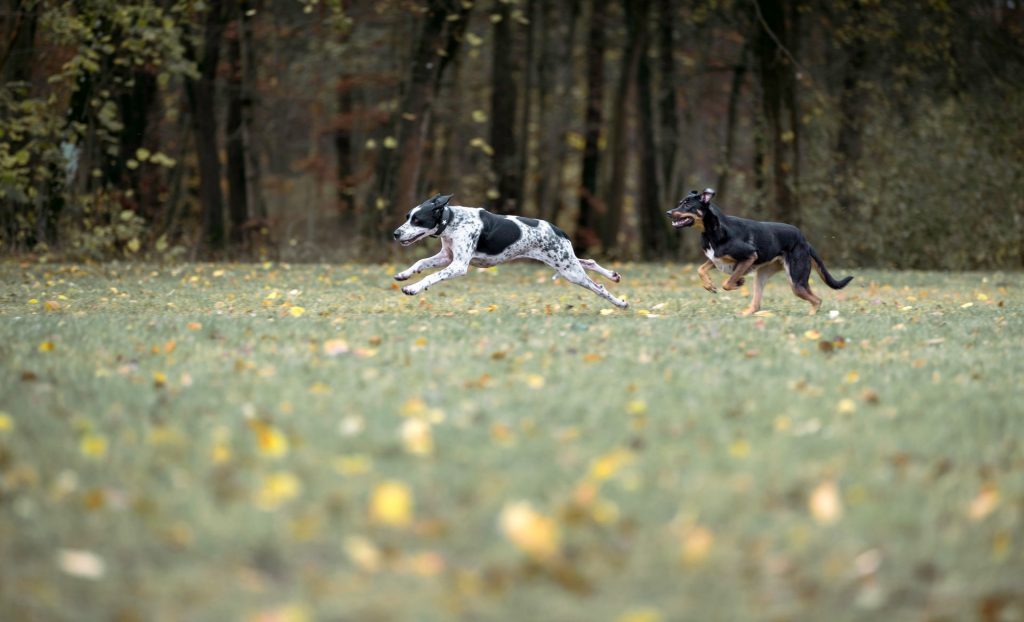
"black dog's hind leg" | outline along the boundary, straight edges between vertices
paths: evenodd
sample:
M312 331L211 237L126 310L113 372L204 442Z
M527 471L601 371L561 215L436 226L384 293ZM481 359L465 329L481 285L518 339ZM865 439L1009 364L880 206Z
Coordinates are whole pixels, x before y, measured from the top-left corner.
M811 270L811 259L809 253L803 249L798 249L786 257L786 268L794 294L813 305L809 315L814 315L822 303L821 299L812 292L809 285L809 278Z
M759 268L756 273L753 286L753 295L749 306L740 313L746 316L757 312L760 308L764 287L769 278L784 268L777 262L774 261Z

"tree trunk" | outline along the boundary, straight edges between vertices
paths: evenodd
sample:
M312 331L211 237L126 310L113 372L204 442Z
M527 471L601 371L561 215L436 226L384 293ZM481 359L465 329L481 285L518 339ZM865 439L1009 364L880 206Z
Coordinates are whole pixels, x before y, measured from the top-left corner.
M542 49L538 61L538 124L540 128L540 147L537 153L537 169L539 173L536 188L536 201L540 218L556 222L562 207L562 179L568 152L566 136L566 129L571 123L572 106L570 104L574 77L573 64L565 59L571 59L575 41L581 0L571 0L563 3L542 2L541 27ZM551 26L565 22L564 29Z
M533 108L532 103L536 69L535 57L536 43L537 0L527 0L526 14L527 26L525 57L523 67L523 91L521 111L521 119L518 124L519 130L518 142L519 148L516 161L519 190L519 202L518 211L522 212L527 202L528 192L527 184L529 163L531 151L531 128L533 121Z
M449 28L447 39L443 39L448 15L448 3L444 0L431 0L420 27L409 75L406 80L400 106L395 117L392 136L387 137L395 142L392 148L385 147L378 162L376 204L368 229L364 233L372 238L382 235L387 226L385 219L404 212L417 203L416 198L426 136L429 130L431 109L440 83L441 74L448 63L446 57L451 57L458 49L458 34L468 18L469 8L462 4L455 24Z
M735 133L738 115L738 108L746 72L748 46L745 45L733 70L727 109L727 114L724 141L722 151L719 173L715 190L719 196L725 196L728 189L728 182L731 175L732 163L735 147Z
M658 55L660 78L660 95L658 99L659 121L658 137L660 142L660 170L661 202L668 204L679 198L678 194L683 190L680 186L681 158L681 146L682 142L678 114L679 105L677 91L679 81L673 56L675 47L674 32L676 21L673 11L674 3L670 0L658 0Z
M856 191L855 184L855 173L862 151L861 131L864 120L864 94L860 85L865 69L867 57L867 48L863 37L864 21L863 8L860 0L853 0L851 8L854 34L848 46L838 107L840 119L836 145L834 176L838 191L837 200L845 217L851 217L855 202Z
M22 82L26 83L30 82L35 56L35 37L37 29L39 2L28 0L16 0L6 3L9 15L4 21L2 44L6 44L5 48L0 50L0 85L12 82Z
M499 1L497 10L493 15L493 40L491 108L491 130L490 143L493 150L492 167L497 193L490 202L491 209L499 213L510 213L515 211L520 201L521 189L518 177L516 134L517 123L516 114L518 91L515 58L517 54L513 34L511 3Z
M584 127L584 145L575 242L577 253L585 253L599 242L599 215L605 209L599 198L598 187L600 157L599 144L601 133L603 113L605 31L606 10L609 0L592 0L589 31L586 49L586 73L587 85Z
M639 128L640 132L640 189L637 210L640 226L641 258L646 261L666 258L672 239L668 234L672 231L666 225L659 182L663 171L659 165L659 154L656 136L658 130L654 113L655 102L652 94L655 90L652 77L651 62L647 53L648 10L649 0L632 0L637 9L636 24L638 45L636 86ZM618 223L614 225L617 234Z
M626 190L627 171L629 162L629 107L635 93L636 79L640 58L646 48L646 22L650 0L623 0L627 29L627 38L623 62L616 91L611 130L611 154L612 162L607 195L607 209L602 225L602 239L606 253L613 253L617 243Z
M199 79L188 78L185 83L199 168L199 196L202 207L202 236L199 247L207 252L218 252L224 248L224 232L223 199L220 185L221 177L220 163L218 155L217 126L215 103L216 74L219 58L221 38L224 27L224 11L221 0L213 0L209 5L204 27L203 44L201 55L187 43L188 54L196 63L199 74Z
M246 152L243 137L242 111L243 103L243 73L241 53L241 15L236 21L234 32L229 35L228 44L229 67L227 81L228 108L225 131L227 163L226 172L228 187L228 211L231 225L230 232L230 242L236 249L244 245L246 234L246 224L249 218L248 196L246 178Z
M783 1L779 0L756 0L762 20L758 34L756 48L759 64L762 95L762 109L766 124L766 132L772 159L772 179L774 203L768 210L769 218L799 224L799 212L794 193L794 174L797 164L794 159L796 136L796 128L785 129L785 123L794 118L795 88L791 67L784 56L789 40Z

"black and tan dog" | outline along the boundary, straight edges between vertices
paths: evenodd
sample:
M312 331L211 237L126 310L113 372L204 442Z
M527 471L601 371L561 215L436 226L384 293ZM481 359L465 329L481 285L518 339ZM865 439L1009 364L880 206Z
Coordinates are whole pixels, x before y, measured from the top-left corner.
M742 313L749 316L759 310L765 282L777 272L785 268L794 293L812 305L811 315L816 312L822 301L810 290L809 281L812 260L823 281L832 289L842 289L853 279L852 275L837 281L827 270L821 258L797 228L789 224L755 221L726 215L710 202L716 192L709 188L700 193L693 189L674 209L667 212L675 228L695 227L701 231L701 247L708 259L698 270L704 288L713 293L717 291L707 272L714 267L730 275L721 285L724 290L733 290L742 285L747 272L756 271L751 303Z

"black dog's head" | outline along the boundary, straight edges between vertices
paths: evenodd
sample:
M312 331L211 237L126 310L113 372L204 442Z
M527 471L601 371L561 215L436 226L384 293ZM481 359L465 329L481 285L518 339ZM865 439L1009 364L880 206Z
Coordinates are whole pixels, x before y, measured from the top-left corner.
M438 194L415 207L407 214L406 221L394 231L393 236L404 246L410 245L436 232L448 224L444 220L444 213L449 201L453 195L444 195Z
M714 189L708 188L700 193L694 189L672 209L665 213L672 219L672 226L676 228L683 228L694 226L699 230L703 231L705 216L709 213L711 200L715 193Z

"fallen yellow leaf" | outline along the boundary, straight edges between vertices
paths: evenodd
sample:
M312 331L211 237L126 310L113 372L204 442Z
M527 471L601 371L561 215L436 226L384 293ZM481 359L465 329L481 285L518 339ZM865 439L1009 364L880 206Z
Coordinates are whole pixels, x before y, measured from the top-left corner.
M424 456L433 454L434 444L432 436L430 423L420 418L410 418L405 420L400 429L400 436L404 447L407 452L414 455Z
M842 517L843 509L838 487L834 481L825 481L813 488L808 501L808 506L812 516L816 521L822 524L831 524L836 522Z
M106 438L94 433L88 433L81 438L79 446L81 453L88 458L97 459L101 459L105 457L107 453L108 446Z
M413 511L413 495L405 483L395 480L388 480L376 486L371 495L369 513L371 521L394 527L406 527L411 523Z
M519 501L505 504L499 518L499 527L507 539L530 557L539 561L549 561L557 557L560 551L561 539L560 528L555 520L536 511L528 501Z
M289 308L289 314L293 317L298 317L302 316L305 312L305 308L298 306L293 306Z
M968 509L968 515L973 521L978 521L984 518L990 514L998 507L1000 500L1000 495L998 489L992 484L986 484L975 498L971 502Z
M269 511L275 509L297 497L302 491L302 483L295 475L287 471L279 471L262 477L260 486L256 493L255 504L262 509Z
M714 535L708 528L698 525L687 530L682 537L682 558L684 563L688 565L696 565L702 562L706 559L710 552L714 542Z
M663 617L659 610L653 607L642 607L629 610L625 612L616 618L615 622L661 622Z

